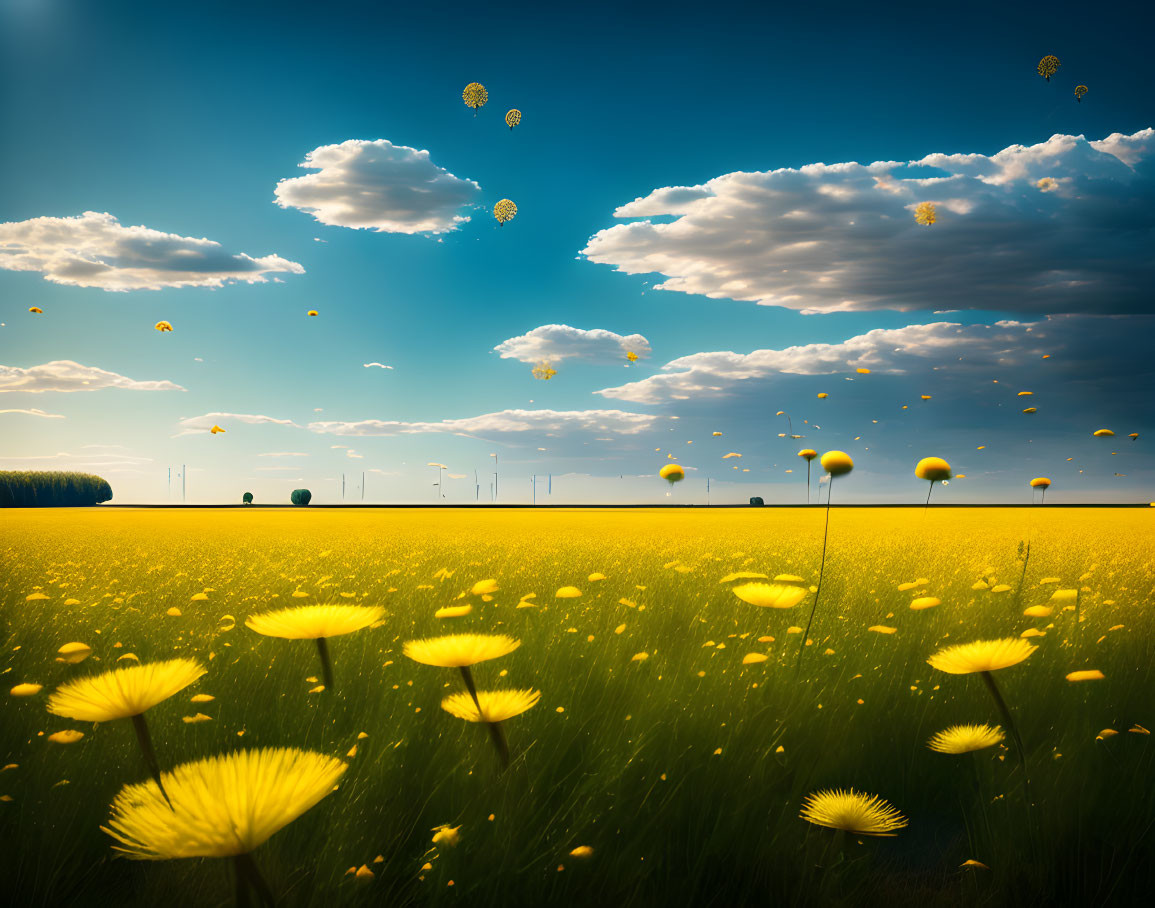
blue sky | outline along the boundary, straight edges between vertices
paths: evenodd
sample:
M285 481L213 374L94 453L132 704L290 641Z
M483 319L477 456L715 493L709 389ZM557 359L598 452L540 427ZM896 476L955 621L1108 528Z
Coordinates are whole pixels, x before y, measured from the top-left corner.
M1028 478L1051 476L1050 501L1148 501L1152 496L1151 338L1155 104L1147 62L1152 16L1130 5L864 9L682 4L548 8L542 5L396 8L388 4L88 4L71 0L0 0L0 468L84 468L108 477L120 502L168 500L167 467L188 463L189 501L233 501L246 489L275 502L302 484L330 502L345 471L350 498L367 470L366 500L435 501L433 460L449 465L446 502L488 497L493 451L501 458L501 501L529 500L531 474L554 474L554 501L704 501L707 476L714 501L801 500L799 446L850 451L858 467L836 496L848 501L916 501L925 488L911 473L919 456L944 455L965 477L943 490L943 501L1029 500ZM483 82L490 100L475 118L460 100L469 81ZM655 473L673 455L688 473L671 494ZM629 366L615 337L642 336L650 353ZM500 228L490 214L499 198L517 202L517 218ZM936 224L915 225L913 205L934 201ZM1049 83L1034 71L1045 53L1063 62ZM558 371L548 382L530 375L539 355ZM525 116L512 133L501 118L513 106Z

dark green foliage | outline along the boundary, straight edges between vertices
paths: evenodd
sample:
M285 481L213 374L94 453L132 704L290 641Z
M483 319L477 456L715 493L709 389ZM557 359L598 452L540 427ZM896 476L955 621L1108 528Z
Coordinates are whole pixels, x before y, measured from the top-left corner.
M251 492L244 492L242 499L243 503L247 505L252 504L254 497Z
M295 489L291 495L291 500L292 504L300 506L307 506L311 500L311 492L307 489Z
M91 474L60 471L0 471L0 507L18 507L89 506L113 499L113 494L110 485L101 477Z
M749 504L752 506L764 506L764 498L756 496L749 499Z

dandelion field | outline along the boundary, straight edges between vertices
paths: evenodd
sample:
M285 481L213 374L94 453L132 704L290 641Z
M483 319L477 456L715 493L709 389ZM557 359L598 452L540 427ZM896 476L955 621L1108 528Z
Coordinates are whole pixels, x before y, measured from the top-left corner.
M231 863L215 858L139 862L113 856L108 807L124 785L150 778L130 722L72 722L44 707L58 685L120 666L184 657L198 659L208 673L147 712L160 769L243 748L294 746L347 762L335 790L252 852L280 905L843 905L1136 905L1155 882L1155 635L1155 527L1148 509L1025 509L833 509L821 594L799 670L796 660L819 572L824 511L815 509L265 510L31 510L9 513L0 529L0 839L0 876L9 905L229 905L234 899ZM504 771L485 728L441 709L442 698L464 691L458 670L418 663L401 652L406 641L455 633L506 634L521 646L472 668L479 689L540 689L540 700L502 724L512 761ZM949 725L1003 723L980 678L935 670L926 660L946 645L1005 638L1025 639L1038 648L1019 664L994 672L1025 746L1029 797L1012 740L959 755L931 751L926 742ZM380 621L328 641L335 684L325 690L315 643L255 634L245 619L270 608L325 603L384 607ZM804 799L814 791L850 788L886 799L909 823L887 838L836 832L799 818ZM806 596L787 608L757 607L731 590L783 574L799 577ZM72 642L92 651L80 661L59 650ZM67 728L84 734L71 744L47 740ZM1103 679L1069 682L1067 674L1091 669ZM44 685L29 696L8 693L22 683Z

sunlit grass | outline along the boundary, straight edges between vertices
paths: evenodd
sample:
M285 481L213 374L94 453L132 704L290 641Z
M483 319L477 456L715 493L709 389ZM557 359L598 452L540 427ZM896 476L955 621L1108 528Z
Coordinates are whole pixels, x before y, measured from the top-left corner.
M804 904L831 838L798 816L812 792L852 789L885 797L909 823L896 838L846 838L836 880L824 882L823 897L932 905L1132 900L1152 881L1143 836L1155 811L1153 723L1153 514L1136 510L1068 510L1050 506L1036 511L832 509L822 591L801 676L795 680L803 608L756 608L731 591L744 579L787 585L818 577L825 513L800 509L693 511L35 511L7 512L0 530L0 823L7 898L29 904L229 904L232 884L211 862L110 860L109 807L124 785L148 780L130 724L66 721L47 712L47 697L64 683L126 665L189 657L209 669L196 685L149 708L149 726L166 768L241 749L295 746L349 763L336 791L260 847L260 865L279 905L758 904ZM928 749L930 737L951 726L1001 721L981 678L936 671L925 661L940 649L977 640L1022 638L1039 649L998 675L1027 752L1041 841L1033 856L1023 814L1018 757L1003 741L954 759ZM478 692L542 693L510 722L511 764L502 772L472 714L458 671L418 664L402 654L403 643L450 634L507 635L521 646L472 666ZM380 622L339 638L339 688L322 693L315 648L261 637L245 628L246 618L303 603L384 608ZM1020 604L1003 588L1018 581L1028 520L1035 540ZM78 640L93 650L81 665L57 661L60 647ZM64 746L46 739L70 728L85 735ZM469 603L473 610L447 619L436 612ZM1103 679L1072 684L1067 675L1092 671ZM970 860L990 869L959 871Z

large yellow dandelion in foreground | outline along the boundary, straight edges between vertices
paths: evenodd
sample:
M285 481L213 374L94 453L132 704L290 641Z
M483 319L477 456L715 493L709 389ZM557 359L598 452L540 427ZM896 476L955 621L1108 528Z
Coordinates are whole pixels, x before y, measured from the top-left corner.
M927 661L934 668L952 674L967 674L997 670L1017 665L1029 657L1038 647L1020 638L1006 638L997 640L982 640L947 647L932 655Z
M937 219L936 208L934 204L930 202L922 202L917 205L915 209L914 215L916 222L921 225L928 226L933 225Z
M897 809L881 798L857 792L852 789L845 791L840 789L818 791L807 796L799 816L813 824L860 835L885 836L894 836L899 829L907 826L908 822Z
M1006 738L999 726L990 726L986 724L976 725L955 725L936 733L929 741L927 747L933 751L946 754L963 754L993 746L1002 742Z
M417 662L431 666L457 668L472 666L480 662L499 658L512 652L520 646L520 641L505 635L458 634L408 641L403 646L403 654Z
M206 673L206 669L194 659L175 659L162 662L135 665L94 676L76 679L61 686L49 698L47 709L52 714L81 721L104 722L137 716L192 684Z
M478 703L466 692L455 693L443 699L441 703L441 708L455 717L474 723L487 722L491 723L502 722L526 712L540 701L541 692L530 689L514 690L477 691Z
M233 857L236 865L239 898L248 885L256 889L266 904L273 904L273 896L248 854L328 795L348 767L344 762L323 754L291 748L266 748L216 756L181 765L163 775L164 789L169 795L167 803L159 786L154 782L126 785L113 801L111 819L101 829L120 843L112 848L132 859L143 860L208 857Z
M737 597L746 602L756 606L772 608L790 608L797 604L805 597L808 591L804 587L780 584L756 583L752 582L736 586L731 590Z

